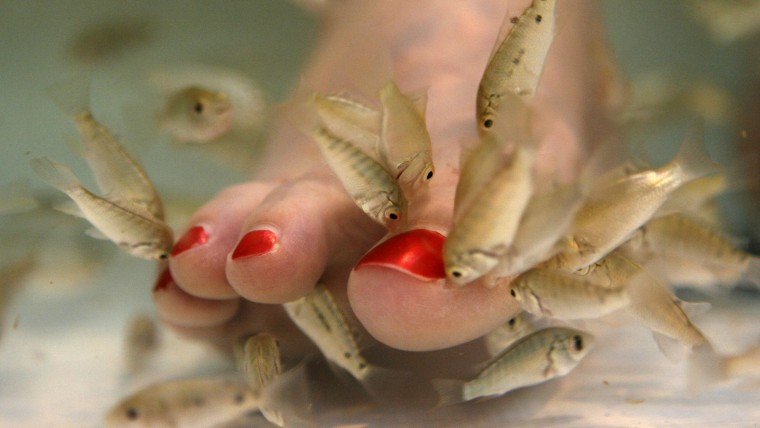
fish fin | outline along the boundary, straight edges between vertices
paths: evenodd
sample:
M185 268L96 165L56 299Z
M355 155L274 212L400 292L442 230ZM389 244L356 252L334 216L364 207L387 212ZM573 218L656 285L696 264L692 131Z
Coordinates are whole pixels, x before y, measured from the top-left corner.
M94 228L89 228L85 230L85 234L91 237L92 238L100 240L109 240L111 239L106 236L99 230L93 227Z
M65 193L75 188L82 186L82 183L68 166L62 163L50 159L46 157L30 159L30 164L32 168L38 176L50 185Z
M71 200L67 200L53 206L54 209L60 212L77 217L85 218L84 214L81 211L76 203Z
M411 92L406 94L421 117L424 118L426 117L426 112L428 100L428 95L429 87L424 87Z
M91 77L87 72L76 77L58 82L51 85L47 88L47 94L58 107L67 115L74 116L84 111L89 111Z
M440 407L453 405L461 403L465 401L463 394L464 381L456 379L447 379L439 378L437 379L432 379L431 384L438 394L438 406Z
M755 256L751 256L749 260L748 264L741 276L740 281L751 284L753 285L755 289L760 290L760 257Z
M722 167L713 161L708 154L704 141L704 120L699 120L689 131L673 161L681 168L686 181L687 181L720 171Z
M283 414L280 410L270 408L266 407L260 407L259 410L266 420L271 423L280 427L285 426L285 422Z
M688 345L676 339L654 331L653 330L652 334L659 349L668 360L675 364L681 362L689 353L691 349Z
M722 359L709 344L703 344L695 347L688 361L686 382L688 391L692 393L697 393L728 378Z

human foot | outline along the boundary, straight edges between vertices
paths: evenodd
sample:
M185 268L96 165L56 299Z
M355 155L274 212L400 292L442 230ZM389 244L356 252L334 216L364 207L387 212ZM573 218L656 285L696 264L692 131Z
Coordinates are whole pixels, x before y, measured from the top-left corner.
M505 12L505 2L511 15L518 15L530 2L525 0L464 2L398 1L365 4L346 2L327 17L325 34L304 77L311 91L345 94L384 83L374 81L379 57L391 57L398 87L407 92L428 86L427 124L432 138L436 174L429 186L410 199L405 226L384 239L384 230L358 209L320 158L316 144L282 120L258 181L229 187L194 214L185 233L175 246L169 264L172 275L162 274L153 296L162 319L188 333L215 341L225 341L248 331L285 328L287 322L275 304L296 299L310 290L318 280L324 281L374 338L391 347L407 350L432 350L453 346L479 337L514 315L519 308L506 286L489 289L477 284L458 289L447 288L441 263L441 246L451 223L461 144L476 138L474 107L477 86ZM533 104L542 130L537 165L540 174L561 182L576 176L585 143L605 131L603 112L612 99L609 69L596 9L592 3L563 1L558 7L559 27ZM374 95L365 89L365 98Z

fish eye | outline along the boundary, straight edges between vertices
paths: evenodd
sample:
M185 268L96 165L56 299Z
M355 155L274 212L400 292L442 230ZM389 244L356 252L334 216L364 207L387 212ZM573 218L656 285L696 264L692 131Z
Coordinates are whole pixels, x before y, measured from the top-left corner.
M516 291L514 289L510 289L510 292L511 296L516 298L517 296ZM509 321L511 321L515 320L513 319L511 320Z
M391 220L398 220L400 217L398 210L394 209L389 209L391 210L386 211L386 217Z
M464 276L464 275L461 271L457 270L452 270L454 271L451 271L452 276L456 278L460 278Z
M489 129L494 125L493 120L489 118L490 119L485 119L483 123L484 128Z
M164 260L168 259L168 254L166 253L161 253L159 256L160 259Z
M576 351L580 351L583 350L583 341L581 336L577 335L576 334L573 338L574 342L573 344Z
M433 170L429 170L425 178L427 180L433 179L432 178L434 174Z
M244 396L241 392L237 392L234 397L234 402L238 404L242 403L244 400Z
M139 410L133 407L129 407L126 411L126 415L127 419L132 420L136 420L139 416Z
M194 104L193 109L193 111L198 114L202 114L204 109L204 106L202 102L198 101Z
M511 318L508 322L508 324L510 327L514 327L516 323L516 318Z

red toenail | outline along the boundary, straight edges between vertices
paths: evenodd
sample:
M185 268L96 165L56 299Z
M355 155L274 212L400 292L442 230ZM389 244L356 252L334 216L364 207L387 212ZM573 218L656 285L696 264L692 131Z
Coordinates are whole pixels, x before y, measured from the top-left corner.
M236 259L249 256L261 255L270 252L274 247L277 241L277 236L273 231L266 229L259 230L254 230L244 235L233 252L231 258Z
M169 285L173 282L173 279L170 272L168 266L161 273L156 281L153 291L156 292L156 291L168 289Z
M427 280L445 278L445 274L442 257L442 252L445 236L437 232L424 229L416 229L395 236L382 243L373 249L356 265L355 270L367 265L384 266L398 269L410 274Z
M175 256L196 246L204 244L208 241L208 234L202 226L194 226L186 231L184 235L176 242L171 252L171 256Z

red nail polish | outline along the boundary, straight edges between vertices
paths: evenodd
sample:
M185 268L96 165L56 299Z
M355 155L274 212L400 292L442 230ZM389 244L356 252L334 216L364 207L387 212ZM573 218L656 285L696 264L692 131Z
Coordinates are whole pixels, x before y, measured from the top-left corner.
M171 256L175 256L194 247L205 244L208 240L208 234L202 226L194 226L186 231L184 235L175 243L171 252Z
M167 266L161 273L157 279L153 291L155 292L161 290L168 289L170 284L173 280L169 269Z
M270 252L274 247L277 242L277 236L273 231L266 229L262 229L249 232L240 240L231 257L234 260L243 257L261 255Z
M442 252L445 236L437 232L424 229L416 229L395 236L382 243L373 249L355 266L355 270L367 265L384 266L400 270L412 275L428 280L444 278L445 274L442 257Z

